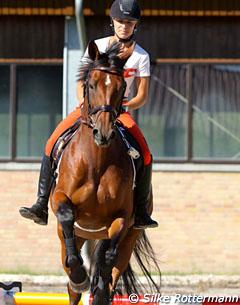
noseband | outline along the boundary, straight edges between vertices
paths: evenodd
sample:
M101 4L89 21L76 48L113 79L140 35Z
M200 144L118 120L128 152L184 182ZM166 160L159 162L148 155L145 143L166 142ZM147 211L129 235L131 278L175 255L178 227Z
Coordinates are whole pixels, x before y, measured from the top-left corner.
M111 117L111 121L114 125L117 118L120 114L121 112L122 102L123 100L126 87L126 83L124 80L124 84L123 93L121 97L121 102L118 108L119 109L117 109L111 105L106 105L106 104L93 107L92 107L89 94L89 76L91 71L96 70L111 74L116 75L123 77L122 75L122 71L117 69L113 71L114 70L110 69L103 67L105 68L94 68L89 71L88 74L84 87L84 98L87 97L88 103L88 116L90 120L90 123L86 123L89 127L94 128L95 123L93 122L92 115L99 113L99 116L102 112L106 112L110 113Z

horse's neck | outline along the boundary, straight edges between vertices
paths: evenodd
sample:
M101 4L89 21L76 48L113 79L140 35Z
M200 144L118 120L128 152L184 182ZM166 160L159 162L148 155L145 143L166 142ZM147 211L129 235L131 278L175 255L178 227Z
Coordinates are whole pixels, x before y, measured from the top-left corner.
M111 156L112 148L111 146L104 148L97 146L94 140L92 129L86 126L87 125L82 125L80 129L79 128L79 132L80 142L79 140L80 145L80 149L83 150L89 161L90 159L95 170L100 171L105 167L108 162L109 164L109 159Z

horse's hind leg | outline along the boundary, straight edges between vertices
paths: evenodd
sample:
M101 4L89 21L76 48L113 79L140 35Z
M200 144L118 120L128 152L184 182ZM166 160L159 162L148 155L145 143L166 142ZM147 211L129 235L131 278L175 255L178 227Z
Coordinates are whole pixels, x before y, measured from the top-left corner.
M127 268L133 251L138 237L142 231L140 230L134 230L133 227L128 230L127 234L121 242L118 248L118 256L116 261L112 270L112 281L110 289L110 295L111 300L113 299L118 280ZM129 293L131 292L131 287L129 287L130 292Z
M91 291L94 297L93 300L92 305L108 305L109 303L110 297L109 282L110 284L112 280L111 277L112 267L111 265L107 265L106 262L105 258L106 252L109 248L111 241L109 240L102 240L98 243L97 247L95 255L96 255L96 264L94 273L92 283Z
M83 265L83 260L77 248L76 240L73 227L74 223L74 216L73 211L70 204L64 203L59 204L56 214L59 223L61 227L65 249L66 254L64 264L66 269L69 269L68 275L70 280L69 287L73 292L77 293L81 293L89 289L90 282L85 268Z
M97 248L96 252L97 256L95 272L93 278L91 290L94 296L92 305L107 305L111 303L110 292L110 288L112 281L112 269L117 260L118 252L118 247L126 231L126 222L124 218L117 218L112 224L108 231L110 239L100 241Z

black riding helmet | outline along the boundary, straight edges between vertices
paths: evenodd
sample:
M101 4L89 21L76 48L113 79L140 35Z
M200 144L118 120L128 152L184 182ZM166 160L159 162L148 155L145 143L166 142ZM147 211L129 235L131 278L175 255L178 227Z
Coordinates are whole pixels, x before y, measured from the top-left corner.
M139 21L141 16L141 11L139 6L136 0L115 0L112 5L110 11L111 22L111 26L114 30L113 22L112 24L112 19L117 19L135 21ZM134 37L137 29L136 25L132 35L129 37L125 39L121 39L118 37L120 42L121 42L125 43L131 41ZM115 34L117 35L115 31L114 29Z
M134 20L136 21L140 20L141 14L140 8L136 0L115 0L112 5L110 11L110 16L111 18L122 19Z

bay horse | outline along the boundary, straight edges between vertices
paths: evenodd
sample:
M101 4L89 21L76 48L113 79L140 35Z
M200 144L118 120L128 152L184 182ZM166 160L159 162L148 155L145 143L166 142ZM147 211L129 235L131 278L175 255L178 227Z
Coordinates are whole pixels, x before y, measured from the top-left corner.
M144 231L134 229L133 171L131 158L127 155L125 145L115 127L117 118L121 111L122 101L125 88L125 82L123 76L123 67L128 57L120 59L119 50L119 43L111 45L105 53L100 53L96 45L93 41L88 44L89 59L80 70L80 79L84 84L84 101L81 113L81 125L63 153L58 171L58 178L51 195L51 207L57 218L58 228L58 235L61 242L62 264L69 278L68 291L71 305L77 305L83 292L90 288L90 279L84 266L81 254L81 248L86 240L99 240L96 251L95 269L91 283L91 289L94 305L106 305L110 304L116 289L117 281L122 276L126 293L138 290L136 278L129 264L130 257L134 250L141 268L156 289L160 286L155 283L143 261L141 256L144 252L148 262L151 258L160 273L153 251ZM152 202L148 208L152 211Z

